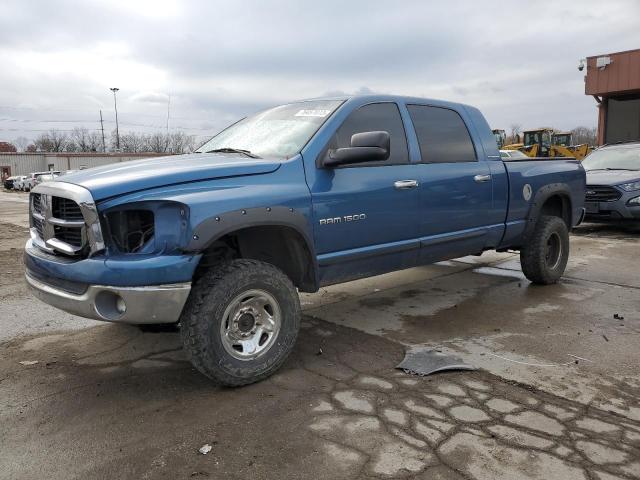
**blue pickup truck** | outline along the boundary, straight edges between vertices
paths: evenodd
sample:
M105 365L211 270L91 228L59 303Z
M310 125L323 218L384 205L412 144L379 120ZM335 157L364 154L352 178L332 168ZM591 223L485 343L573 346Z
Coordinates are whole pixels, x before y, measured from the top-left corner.
M106 321L138 324L179 322L185 351L195 367L220 385L237 386L261 380L280 368L295 344L301 317L298 291L313 292L324 286L490 250L519 250L523 272L535 284L552 284L563 275L569 252L569 230L584 217L585 173L579 162L570 159L502 161L491 129L477 108L450 102L394 96L371 95L316 99L282 105L242 119L213 137L193 154L132 161L77 172L37 186L30 194L30 237L25 250L26 279L35 295L45 302L76 315Z

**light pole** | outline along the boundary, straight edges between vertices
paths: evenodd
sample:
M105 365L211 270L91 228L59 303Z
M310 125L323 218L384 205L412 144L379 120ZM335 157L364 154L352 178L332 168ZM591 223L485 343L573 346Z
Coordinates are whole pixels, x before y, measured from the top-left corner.
M119 88L114 87L109 89L113 92L114 98L114 106L115 110L116 126L116 147L119 152L120 150L119 135L118 118L117 109L116 92L119 91Z

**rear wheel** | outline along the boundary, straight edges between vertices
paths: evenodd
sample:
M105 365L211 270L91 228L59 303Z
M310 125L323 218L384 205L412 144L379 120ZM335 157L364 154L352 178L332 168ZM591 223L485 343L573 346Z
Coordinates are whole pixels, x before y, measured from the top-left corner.
M527 279L536 284L551 284L557 282L564 272L567 264L569 253L569 236L567 226L561 218L553 216L544 216L539 219L526 245L521 249L520 258L522 269Z
M264 262L242 259L222 264L212 269L196 282L181 317L181 333L185 350L193 365L202 373L220 385L239 386L259 381L274 373L284 362L292 350L299 330L300 314L299 298L295 287L287 276L273 265Z

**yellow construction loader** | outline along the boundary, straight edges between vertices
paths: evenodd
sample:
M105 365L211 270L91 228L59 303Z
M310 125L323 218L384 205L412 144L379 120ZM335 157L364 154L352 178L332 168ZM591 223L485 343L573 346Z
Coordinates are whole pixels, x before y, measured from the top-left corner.
M501 150L506 142L506 134L505 130L501 129L493 129L492 132L493 133L496 140L498 146Z
M525 131L523 137L523 143L516 143L508 145L504 145L501 149L508 150L519 150L531 157L569 157L581 160L592 150L588 144L572 145L572 136L571 132L557 132L550 128L540 128L538 129Z
M590 145L586 144L573 145L573 138L571 132L556 132L552 134L552 138L549 155L551 157L572 157L578 160L582 160L592 149Z

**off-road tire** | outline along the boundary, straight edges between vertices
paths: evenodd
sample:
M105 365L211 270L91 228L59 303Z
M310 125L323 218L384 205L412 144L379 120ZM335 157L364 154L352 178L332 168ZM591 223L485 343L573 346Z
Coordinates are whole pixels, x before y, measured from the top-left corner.
M561 218L554 216L542 216L538 221L526 244L522 248L520 252L520 260L523 273L532 283L544 285L556 283L565 271L569 255L569 235L567 226ZM550 242L560 246L560 251L556 254L552 251L552 257L550 260Z
M250 384L266 378L279 369L292 351L298 334L300 322L300 305L298 293L292 282L281 270L270 264L255 260L239 259L217 265L208 270L194 285L180 319L182 341L187 356L195 368L219 385L234 387ZM230 355L222 344L221 326L226 308L236 296L252 289L259 289L267 292L276 299L281 310L281 318L280 329L271 347L260 357L249 360L239 360Z

